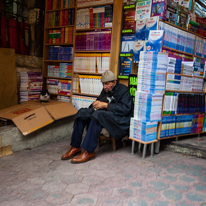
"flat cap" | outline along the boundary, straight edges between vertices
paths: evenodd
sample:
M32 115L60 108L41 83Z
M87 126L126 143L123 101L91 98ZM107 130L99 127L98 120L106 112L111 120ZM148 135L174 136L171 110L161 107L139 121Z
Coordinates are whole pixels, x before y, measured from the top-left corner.
M113 72L107 70L102 74L101 79L101 81L102 83L116 80L116 78Z

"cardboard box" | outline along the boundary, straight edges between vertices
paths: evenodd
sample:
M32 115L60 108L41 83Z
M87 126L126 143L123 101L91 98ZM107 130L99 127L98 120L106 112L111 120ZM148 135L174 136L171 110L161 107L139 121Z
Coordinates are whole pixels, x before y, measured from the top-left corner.
M24 102L24 104L17 105L1 110L0 111L0 118L5 119L12 120L22 133L23 135L27 135L51 123L56 120L75 115L77 111L77 110L71 103L67 102L62 102L51 100L47 103L42 103L38 100L34 100L36 101L32 101Z

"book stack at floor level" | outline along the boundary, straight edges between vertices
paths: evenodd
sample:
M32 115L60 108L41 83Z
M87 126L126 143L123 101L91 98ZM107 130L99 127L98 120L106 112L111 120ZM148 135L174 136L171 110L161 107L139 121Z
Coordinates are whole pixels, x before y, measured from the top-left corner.
M96 99L97 98L91 97L87 97L83 96L73 95L72 98L72 104L79 110L81 108L88 108Z
M130 137L139 140L147 142L147 141L151 141L156 140L157 130L157 125L161 118L162 102L163 96L165 89L165 81L166 73L167 69L168 55L164 53L152 52L140 52L140 59L138 72L137 85L137 91L135 97L134 117L131 121L130 130Z
M20 102L34 100L39 99L39 95L42 89L43 80L41 72L36 72L29 71L25 72L20 72Z

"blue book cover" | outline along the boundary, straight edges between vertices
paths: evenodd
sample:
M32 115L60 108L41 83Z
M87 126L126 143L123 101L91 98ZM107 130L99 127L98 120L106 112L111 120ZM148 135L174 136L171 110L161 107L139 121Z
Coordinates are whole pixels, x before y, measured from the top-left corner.
M139 61L140 52L143 51L144 51L145 47L145 41L135 41L134 44L133 56L134 58L133 57L134 63L138 63Z
M122 48L121 52L124 53L133 53L134 45L135 38L135 34L133 35L123 35L122 38Z
M136 23L135 36L135 40L145 40L146 25L146 19L141 19L143 20L137 20Z
M124 75L129 76L130 72L131 74L132 66L132 58L130 57L120 57L120 75Z
M155 16L157 17L153 17L146 19L146 29L145 36L145 40L148 40L149 36L149 31L152 30L158 30L159 28L159 16Z

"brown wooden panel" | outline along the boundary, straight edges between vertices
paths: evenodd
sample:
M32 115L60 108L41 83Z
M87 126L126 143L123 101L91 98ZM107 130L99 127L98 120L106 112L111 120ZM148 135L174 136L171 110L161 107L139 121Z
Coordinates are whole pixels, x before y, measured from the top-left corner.
M16 76L15 59L15 53L14 49L0 48L0 109L3 109L17 104L18 103L17 96L17 80Z

